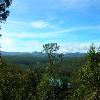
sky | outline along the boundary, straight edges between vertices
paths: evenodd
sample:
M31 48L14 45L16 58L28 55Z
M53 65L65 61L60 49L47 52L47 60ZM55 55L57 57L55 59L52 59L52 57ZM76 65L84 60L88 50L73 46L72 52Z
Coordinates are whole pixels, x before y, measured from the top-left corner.
M40 51L44 48L42 48L43 44L50 43L56 43L61 46L60 47L60 52L87 52L87 51L92 43L93 42L97 48L98 47L100 46L100 0L13 0L11 7L9 8L10 12L10 14L7 19L6 23L1 25L2 27L1 31L2 35L1 41L2 45L2 51L15 52L29 52Z

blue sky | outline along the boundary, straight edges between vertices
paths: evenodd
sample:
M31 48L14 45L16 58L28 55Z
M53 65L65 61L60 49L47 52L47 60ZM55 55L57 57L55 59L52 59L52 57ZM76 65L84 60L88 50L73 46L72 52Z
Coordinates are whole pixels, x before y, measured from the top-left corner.
M15 51L26 52L41 51L42 49L42 45L46 43L57 42L60 47L60 51L63 52L86 52L93 41L97 48L100 44L100 0L13 0L12 4L10 8L10 15L7 20L5 24L2 24L2 28L1 32L3 36L1 40L2 44L2 50L5 51Z

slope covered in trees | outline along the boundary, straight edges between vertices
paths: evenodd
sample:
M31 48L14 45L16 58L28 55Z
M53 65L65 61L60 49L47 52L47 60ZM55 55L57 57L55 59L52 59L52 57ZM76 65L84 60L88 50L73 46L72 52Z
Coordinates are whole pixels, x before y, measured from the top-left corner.
M3 60L3 63L1 67L0 65L0 94L1 100L46 100L99 100L100 98L100 56L100 51L95 49L94 45L92 45L85 58L64 58L62 62L58 61L55 62L56 57L59 57L54 53L56 52L52 52L52 55L55 56L55 60L53 57L52 62L53 62L52 64L50 60L49 59L52 59L48 57L48 59L46 57L46 62L44 61L45 59L36 59L41 63L30 63L32 60L27 64L25 63L23 66L18 63L14 64L15 63L12 64ZM26 64L27 67L25 69L24 66ZM23 60L25 60L24 57ZM34 61L35 57L33 60Z

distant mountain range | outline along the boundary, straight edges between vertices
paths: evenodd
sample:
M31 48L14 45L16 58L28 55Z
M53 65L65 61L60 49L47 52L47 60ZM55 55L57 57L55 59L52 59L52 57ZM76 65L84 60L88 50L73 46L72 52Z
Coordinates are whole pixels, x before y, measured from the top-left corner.
M29 52L3 52L2 50L1 54L4 56L16 56L20 55L18 56L23 55L27 55L38 56L36 57L41 56L45 56L45 54L41 52L37 52L37 51L31 53Z
M31 53L29 52L3 52L3 51L0 53L4 56L16 56L20 55L18 56L25 55L29 55L38 57L42 57L46 56L46 54L41 52L37 52L37 51ZM64 56L67 57L82 57L86 55L86 53L83 53L78 52L74 53L64 53Z

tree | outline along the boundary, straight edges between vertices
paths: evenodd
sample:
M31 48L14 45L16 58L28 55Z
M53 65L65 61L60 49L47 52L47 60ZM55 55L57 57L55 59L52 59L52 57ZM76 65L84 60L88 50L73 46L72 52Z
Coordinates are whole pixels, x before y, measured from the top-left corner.
M7 18L9 14L9 10L7 10L7 7L8 9L11 4L12 0L0 0L0 21L1 23L5 21L6 21ZM0 65L2 65L1 53L1 49L0 52ZM0 38L2 36L0 32ZM0 50L1 48L1 43L0 45ZM1 25L0 28L1 30Z
M0 22L3 23L1 22L6 21L7 18L9 14L9 10L6 9L11 5L12 0L1 0L0 3Z
M57 43L50 43L43 45L43 51L47 54L48 58L48 61L49 65L47 67L47 73L51 73L49 74L52 75L55 81L55 75L56 77L55 73L56 69L55 71L56 67L60 66L58 65L61 64L63 60L63 54L62 53L60 54L59 55L58 51L60 47L60 46L57 45Z
M57 43L50 43L43 45L43 51L47 54L49 63L51 65L53 65L60 61L61 63L63 59L63 54L61 53L62 54L58 54L58 49L59 51L60 46L57 45Z
M74 100L75 100L75 98L83 100L99 100L100 98L100 49L96 50L95 46L94 45L93 43L90 47L89 51L87 55L87 64L86 64L80 69L79 70L75 79L75 87L76 85L74 96Z
M60 92L59 90L61 89L60 84L61 84L61 80L59 79L57 79L56 75L55 68L59 66L58 65L62 63L63 59L63 54L59 54L58 51L60 46L57 45L57 43L50 43L43 45L43 50L46 54L48 58L48 63L50 64L46 67L46 71L42 74L42 77L37 87L38 93L37 92L38 96L38 99L41 100L39 99L44 100L60 100L57 98L59 98ZM60 99L61 100L61 97Z

